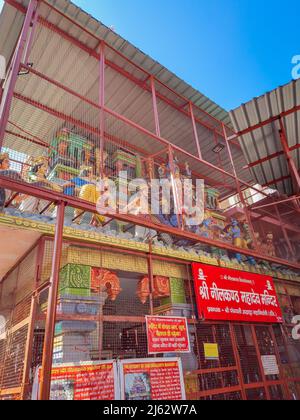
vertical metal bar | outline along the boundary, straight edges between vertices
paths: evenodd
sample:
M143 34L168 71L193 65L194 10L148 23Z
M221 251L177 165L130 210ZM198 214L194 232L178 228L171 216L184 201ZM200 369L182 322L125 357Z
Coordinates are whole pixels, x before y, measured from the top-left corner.
M276 356L279 367L280 374L279 375L281 380L283 384L285 399L291 399L291 397L289 387L285 377L282 365L279 351L275 335L272 325L271 327L270 325L269 329L274 345L275 354Z
M288 145L288 141L287 139L286 132L282 118L280 118L280 129L279 133L280 135L280 139L288 164L295 189L295 193L299 193L300 191L300 176Z
M32 297L31 306L30 316L30 320L28 328L27 340L25 350L25 356L23 376L21 398L22 400L26 399L28 392L30 373L33 351L33 345L35 325L38 303L38 293L37 291L40 285L40 279L42 270L43 260L45 245L45 238L41 238L37 246L36 264L35 271L35 291Z
M274 205L278 220L281 222L281 228L285 239L287 243L288 247L290 250L292 256L295 257L295 253L290 240L288 236L287 231L284 226L284 222L283 222L279 211L277 205Z
M152 244L150 240L149 245L149 253L147 261L148 263L148 274L149 280L150 300L150 315L153 315L154 313L154 299L153 295L154 289L154 281L153 268L152 249Z
M45 249L45 243L46 239L45 238L41 238L38 245L38 251L36 265L35 285L35 290L37 290L40 286L41 275L43 267L43 261Z
M268 385L265 374L262 362L261 355L255 329L255 325L251 325L251 329L255 347L260 370L266 394L267 400L271 400L271 397Z
M159 119L159 115L158 111L157 100L155 84L155 80L154 76L152 76L150 77L151 87L152 96L153 108L155 124L155 131L157 136L160 137L161 137L161 133Z
M57 219L53 253L50 286L49 290L47 314L46 321L45 336L43 352L43 356L41 376L41 383L39 399L42 400L49 400L50 396L51 376L53 352L55 325L57 306L57 302L59 283L59 277L61 257L63 242L64 215L65 211L65 202L58 203Z
M155 177L155 168L154 159L150 157L150 158L147 159L147 174L150 181L152 181Z
M102 304L102 292L103 291L99 290L99 294L101 302L98 318L99 325L98 326L98 348L99 360L102 360L103 346L104 329L103 310L105 304ZM101 245L99 248L100 262L100 267L102 271L103 269L103 253Z
M191 273L191 265L187 265L186 270L189 288L190 302L192 309L192 316L194 323L195 342L196 346L197 355L198 369L201 369L202 367L200 353L201 355L200 348L198 332L198 325L200 322L197 318L197 316L195 308L195 301L193 293L194 288L194 284ZM202 374L199 378L199 382L203 383L203 376ZM200 391L199 386L197 392L199 392Z
M28 327L27 339L26 341L25 352L24 367L22 383L21 400L25 400L27 398L29 390L29 383L31 366L32 362L33 344L35 327L35 323L37 311L37 296L35 292L32 297L30 315L30 319Z
M104 153L105 131L105 113L104 109L105 105L105 43L101 41L100 46L100 54L99 85L99 104L101 108L100 113L100 175L102 179L104 176Z
M252 242L254 245L255 250L260 251L254 228L252 222L250 214L247 207L247 204L244 197L236 170L233 157L227 135L226 128L224 124L222 124L224 135L226 146L230 160L234 175L237 189L240 198L240 202L242 203L246 218L248 223L252 238Z
M192 102L189 102L189 106L192 123L193 127L194 135L198 152L198 155L201 160L203 159L202 156L201 148L198 133L195 118L193 109L193 105Z
M11 66L11 71L7 79L5 86L1 104L0 107L0 149L2 148L5 131L8 119L13 97L13 95L16 84L21 62L26 44L28 35L34 14L37 10L38 2L37 0L30 0L23 26L15 54L14 59Z
M27 65L28 63L29 58L33 42L36 28L38 21L39 14L37 9L36 11L35 9L33 20L31 25L31 29L29 38L23 60L24 64Z
M237 341L233 324L229 322L230 333L233 349L237 367L238 369L238 375L241 388L241 390L242 396L244 400L247 400L247 395L244 384L244 377L241 364Z

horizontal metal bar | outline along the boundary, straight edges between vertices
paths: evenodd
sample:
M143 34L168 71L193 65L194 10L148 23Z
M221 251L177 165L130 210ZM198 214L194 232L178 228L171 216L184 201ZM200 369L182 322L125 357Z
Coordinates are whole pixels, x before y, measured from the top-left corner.
M201 237L195 234L179 229L151 222L133 215L113 214L108 214L104 215L110 218L139 226L141 226L177 237L182 238L199 243L227 250L232 252L254 257L259 260L265 260L277 264L290 267L297 270L300 270L300 264L295 262L288 261L262 254L251 250L241 249L229 244ZM76 198L52 191L38 188L28 184L7 178L0 175L0 187L13 191L33 196L43 200L55 202L65 202L68 206L91 213L95 213L97 211L95 205Z
M292 176L288 175L277 179L275 179L266 183L261 186L264 188L265 188L278 184L280 182L281 182L291 179L291 177Z
M272 123L278 121L282 118L286 117L292 114L300 111L300 105L298 105L273 117L270 118L245 129L238 132L234 135L228 138L228 141L232 141L243 136Z
M276 158L284 155L284 151L279 151L279 152L272 154L266 157L260 159L245 166L245 169L250 169L263 163L267 162ZM298 144L291 147L290 146L289 151L292 152L296 150L300 149L300 144Z
M278 200L280 201L275 201L272 203L267 204L259 206L252 208L253 211L258 210L263 208L272 207L272 206L281 204L292 201L296 201L300 199L300 195L292 197L286 199Z

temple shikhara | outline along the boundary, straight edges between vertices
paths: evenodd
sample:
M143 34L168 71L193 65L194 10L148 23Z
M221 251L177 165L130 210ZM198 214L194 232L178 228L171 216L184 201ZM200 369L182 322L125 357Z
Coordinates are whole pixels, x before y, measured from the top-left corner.
M67 0L6 0L0 16L0 54L7 62L6 76L0 87L0 400L62 399L195 400L300 400L300 341L295 338L295 319L300 313L300 144L300 79L252 101L229 113L101 23ZM161 190L157 195L154 207L150 192L154 182L160 186L164 179L169 183L169 207ZM192 212L184 205L181 188L189 184ZM145 317L154 317L151 324L158 332L152 344ZM195 196L199 179L203 187L200 205ZM156 354L149 352L150 345L158 349ZM111 211L117 201L118 211ZM197 221L198 210L203 217Z

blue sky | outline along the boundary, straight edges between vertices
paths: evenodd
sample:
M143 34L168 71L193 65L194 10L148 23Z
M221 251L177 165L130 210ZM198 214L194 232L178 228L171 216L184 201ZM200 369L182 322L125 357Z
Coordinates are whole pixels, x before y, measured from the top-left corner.
M148 54L223 107L229 110L247 101L291 80L292 56L300 54L300 0L226 0L98 0L74 0L75 3L109 26L114 26L116 32Z

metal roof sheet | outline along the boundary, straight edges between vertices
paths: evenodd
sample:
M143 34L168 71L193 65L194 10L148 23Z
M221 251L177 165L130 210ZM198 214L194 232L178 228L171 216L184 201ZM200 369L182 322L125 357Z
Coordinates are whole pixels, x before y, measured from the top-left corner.
M279 153L284 152L280 139L280 122L278 120L244 135L239 139L246 159L249 165L252 165L271 155L277 155L272 159L264 161L252 167L251 170L257 182L262 185L266 185L276 188L280 193L289 195L293 194L293 187L288 164L285 155ZM230 113L233 125L236 132L241 132L247 129L274 117L278 117L283 113L300 105L300 79L278 88L241 106ZM299 112L295 112L282 118L286 133L289 148L294 148L291 153L299 172L300 168L300 147L298 147L300 142L300 116Z
M227 124L231 124L228 112L177 76L151 57L143 52L99 21L68 0L48 0L47 2L80 24L94 35L103 39L114 48L119 51L136 64L155 76L159 80L175 90L178 94L182 95L213 117ZM9 39L0 39L0 50L8 59L12 52L17 38L18 31L21 27L23 17L14 10L14 14L18 19L14 19L10 10L5 5L0 16L0 25L4 34L9 32L4 28L6 24L8 28L13 26L15 30L10 32L15 32L9 34ZM17 2L27 7L29 0L17 0ZM78 29L75 29L75 34L78 35Z
M43 25L38 24L29 59L35 70L64 85L93 102L98 103L99 88L98 84L99 74L99 61L87 52L80 49ZM216 109L213 103L154 61L68 1L60 0L51 3L102 38L107 40L143 68L154 72L160 80L167 83L178 92L187 94L202 106ZM106 106L145 128L154 133L154 123L151 94L109 66L105 79ZM99 110L32 74L18 77L15 91L21 95L79 120L96 130L99 125ZM172 107L166 102L158 98L158 106L162 136L171 143L185 150L194 157L198 155L190 117ZM65 122L39 109L14 99L10 116L10 120L17 123L25 130L49 144L55 133ZM150 154L158 153L164 147L152 138L120 122L111 116L106 117L106 126L109 135L120 138ZM231 163L225 151L219 156L212 152L216 139L213 132L200 124L196 124L204 158L211 163L232 173ZM41 15L95 51L99 42L85 33L69 21L42 4L40 11ZM15 37L9 41L11 52L16 42L16 33L21 30L22 14L6 4L0 17L1 32L10 37L13 32ZM182 155L181 162L190 161L191 169L221 185L227 184L234 189L236 184L232 178L224 179L224 174ZM144 73L109 48L107 58L113 63L141 80L145 80ZM246 163L242 151L237 147L233 147L233 156L239 176L250 184L252 180L251 172L242 170ZM22 144L6 133L5 142L6 147L17 147L26 154L40 154L41 150L34 144ZM182 107L182 99L178 98L163 85L157 84L157 91L167 97L178 101L178 105ZM213 125L217 123L207 115L202 113L201 118ZM0 54L3 50L7 55L9 47L0 40ZM92 137L91 132L82 128L82 135ZM26 5L29 0L20 0L19 4ZM200 117L201 111L195 108L195 115Z

